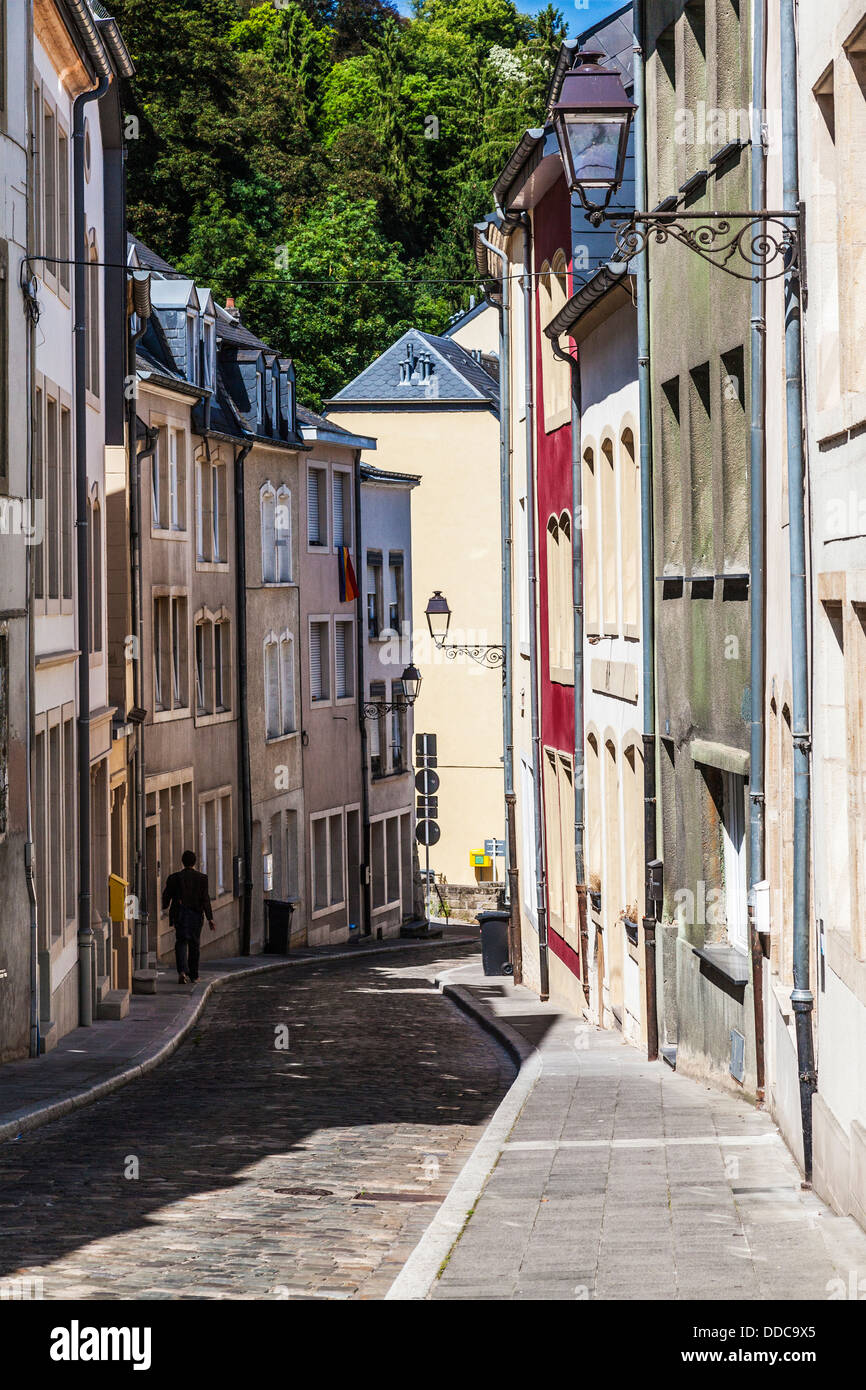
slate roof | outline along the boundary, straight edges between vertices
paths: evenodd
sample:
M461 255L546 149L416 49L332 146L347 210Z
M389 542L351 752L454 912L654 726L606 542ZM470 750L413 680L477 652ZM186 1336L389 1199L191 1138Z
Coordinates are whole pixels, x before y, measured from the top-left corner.
M498 383L468 351L452 339L429 334L413 328L405 333L326 404L333 406L367 403L412 406L434 409L456 403L498 409ZM417 366L409 381L401 383L400 362L406 360L409 348L414 352L417 365L419 353L429 353L432 364L432 377L423 380Z

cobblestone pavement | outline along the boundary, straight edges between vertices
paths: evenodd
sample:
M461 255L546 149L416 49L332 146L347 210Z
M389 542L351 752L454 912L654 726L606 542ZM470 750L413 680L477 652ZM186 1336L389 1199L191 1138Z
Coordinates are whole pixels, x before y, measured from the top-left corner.
M382 1298L433 1215L515 1074L507 1055L432 986L433 976L476 953L472 946L443 951L433 946L375 959L298 967L229 985L212 1000L190 1037L170 1059L139 1081L70 1116L0 1146L0 1278L41 1276L48 1299ZM288 1028L288 1049L279 1048L279 1028Z
M622 1042L620 1034L599 1031L506 981L484 981L475 965L450 977L470 987L479 1001L541 1049L542 1071L431 1296L438 1299L599 1300L840 1300L866 1285L866 1235L850 1217L838 1217L813 1193L802 1190L799 1172L770 1116L737 1097L680 1074Z

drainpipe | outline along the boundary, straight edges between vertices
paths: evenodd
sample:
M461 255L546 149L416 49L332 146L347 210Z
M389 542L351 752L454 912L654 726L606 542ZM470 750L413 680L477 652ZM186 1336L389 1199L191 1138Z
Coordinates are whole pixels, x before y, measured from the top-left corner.
M648 866L657 858L656 741L655 737L654 624L653 465L648 252L645 246L636 259L636 282L640 432L641 555L641 618L644 806L644 850L647 869L645 907L643 920L646 967L646 1013L648 1061L658 1058L658 1006L656 984L656 924L659 905L651 895ZM635 121L635 201L639 210L647 207L646 141L645 2L638 0L634 7L634 95L637 106Z
M149 954L149 935L146 858L146 772L143 706L143 598L141 517L142 513L141 486L142 464L155 453L158 440L158 430L147 425L144 446L139 452L136 446L136 406L134 398L130 405L130 456L132 467L130 495L130 526L132 585L132 626L135 648L133 671L133 702L138 715L135 743L134 768L135 882L137 926L134 946L136 971L147 969ZM134 368L136 343L144 331L132 335L131 362Z
M540 997L545 1001L549 996L549 977L547 915L547 894L543 810L542 769L542 752L539 708L537 594L538 589L536 531L534 409L532 333L532 237L531 220L528 214L522 212L521 219L524 235L524 273L523 278L525 382L525 420L527 491L528 572L529 592L531 715L531 735L534 771L535 848Z
M238 697L239 728L238 733L238 755L241 796L241 818L244 874L242 888L240 950L241 956L249 956L251 947L251 922L253 885L252 872L252 808L247 687L246 578L245 509L244 463L253 445L252 439L247 439L237 452L234 460L235 506L236 577L238 627L237 641Z
M79 95L73 104L73 125L74 259L75 263L74 303L75 420L78 663L78 838L79 880L78 945L79 967L79 1026L91 1026L93 1019L93 988L92 975L93 935L91 923L90 668L90 629L91 578L89 554L87 451L87 425L85 387L85 369L88 346L86 315L86 277L89 273L84 196L85 112L87 104L100 100L109 88L110 78L104 74L95 88Z
M41 1048L39 1024L40 1014L38 962L38 906L35 878L35 853L33 823L32 753L34 738L35 710L35 582L32 547L26 545L26 598L27 610L26 633L26 840L24 854L25 877L29 904L30 972L29 1056L38 1058ZM27 384L27 499L36 503L33 494L34 436L36 341L36 306L28 299ZM28 80L26 90L32 93L33 49L33 24L32 7L28 5L25 18ZM28 247L32 247L34 232L33 198L28 198L26 240ZM30 132L32 118L29 114L26 128ZM28 155L28 171L32 166L32 155ZM32 112L32 103L28 103L28 113ZM25 271L30 274L29 266L25 264Z
M500 341L499 405L500 415L500 497L501 507L502 639L505 650L502 696L503 701L504 787L509 909L509 954L515 983L522 983L522 955L516 825L516 797L514 783L512 611L512 547L511 436L511 282L507 253L494 244L481 232L479 242L499 259L502 269L502 294L499 309Z
M750 807L749 867L751 888L764 879L765 757L764 730L764 703L766 676L765 619L765 487L766 283L757 276L751 285L750 524L750 680L751 702L749 793ZM759 209L766 206L766 155L763 139L763 115L766 103L766 0L754 0L751 178L751 208ZM756 1044L756 1098L761 1102L764 1092L763 956L754 920L754 893L751 893L750 930L753 971L753 1001Z
M810 745L808 696L807 609L805 515L805 463L802 410L801 288L799 264L791 263L784 278L786 303L785 352L788 477L794 767L793 928L793 967L794 987L791 997L795 1017L802 1123L805 1182L812 1182L812 1097L817 1085L813 1049L812 1026L813 995L810 986L810 941L808 887ZM794 214L799 205L797 99L797 48L794 0L781 0L781 61L783 209ZM798 222L794 216L787 224L796 237Z
M362 605L360 584L355 602L356 614L356 642L358 675L357 686L361 750L362 828L363 862L361 866L362 933L365 937L372 935L371 880L371 862L370 792L368 778L369 763L368 754L368 733L364 707L366 691L366 663L365 659L366 633L365 613ZM361 569L362 543L362 494L360 470L360 451L355 454L353 474L355 505L355 518L356 556L359 573Z

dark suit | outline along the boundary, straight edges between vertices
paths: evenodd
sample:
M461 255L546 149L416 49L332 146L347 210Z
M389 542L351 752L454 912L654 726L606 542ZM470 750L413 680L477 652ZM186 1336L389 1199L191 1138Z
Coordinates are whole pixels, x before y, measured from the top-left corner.
M200 950L200 939L204 917L213 923L213 917L209 895L207 876L193 868L184 868L169 875L166 881L162 896L162 907L169 910L169 921L176 931L176 961L178 974L188 974L194 982L198 977Z

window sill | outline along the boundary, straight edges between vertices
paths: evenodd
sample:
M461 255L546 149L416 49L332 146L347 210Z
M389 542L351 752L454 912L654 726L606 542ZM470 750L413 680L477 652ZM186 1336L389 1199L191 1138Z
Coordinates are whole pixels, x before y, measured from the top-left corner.
M210 561L197 558L195 566L196 571L201 572L216 572L227 573L230 569L230 563L227 561ZM173 535L177 535L181 533L170 533Z
M266 736L265 741L266 746L270 746L293 739L298 737L300 731L296 730L292 730L282 734Z
M299 587L296 581L290 579L285 581L273 580L263 580L260 587L268 590L273 589L278 590L291 588L296 589Z
M203 712L197 712L194 717L194 722L196 727L200 727L231 722L234 718L234 712L231 710L221 710L215 713Z
M550 681L557 684L574 687L574 671L563 668L552 668L550 671Z
M346 905L345 900L328 906L316 908L311 912L311 919L315 920L329 916L338 911L345 909Z
M151 527L151 539L158 540L186 543L189 539L189 535L188 531L182 530L176 530L168 528L155 528Z
M746 953L732 946L719 944L702 947L693 947L693 952L701 962L701 973L729 993L742 1000L745 989L751 978L749 957Z
M186 706L181 706L174 709L155 709L152 714L152 722L155 723L169 722L191 717L190 709Z
M346 707L355 704L356 697L353 693L342 697L337 697L334 702L336 707Z
M409 771L408 767L399 769L393 769L387 772L375 773L371 773L371 781L378 783L399 778L405 776Z

